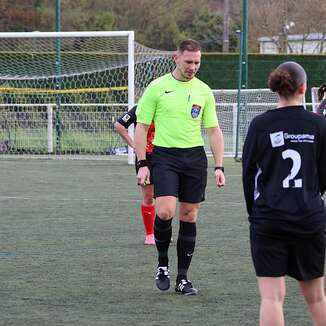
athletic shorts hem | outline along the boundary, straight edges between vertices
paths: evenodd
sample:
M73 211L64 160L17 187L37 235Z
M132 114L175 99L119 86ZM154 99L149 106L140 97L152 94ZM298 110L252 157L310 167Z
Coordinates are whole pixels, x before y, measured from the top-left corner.
M326 240L324 232L317 233L308 238L298 238L289 233L287 236L277 237L269 236L256 233L254 229L250 227L250 240L251 254L254 267L257 276L262 277L279 277L287 275L299 281L307 281L324 276L325 266L325 248Z
M319 274L313 275L307 277L303 277L290 274L287 275L290 277L296 279L296 280L301 282L301 281L305 282L309 281L323 277L324 277L324 272L323 274Z
M202 198L198 200L194 200L190 199L184 200L183 199L178 197L178 195L174 194L161 194L157 195L154 195L154 197L155 199L160 197L171 196L177 198L179 202L189 203L194 204L199 204L203 202L204 200L205 202L205 198Z
M312 275L308 277L303 277L299 276L289 273L272 274L256 273L256 277L262 277L260 278L266 277L270 278L285 277L287 276L292 278L298 281L305 281L303 282L309 281L323 277L324 277L324 274L320 274Z

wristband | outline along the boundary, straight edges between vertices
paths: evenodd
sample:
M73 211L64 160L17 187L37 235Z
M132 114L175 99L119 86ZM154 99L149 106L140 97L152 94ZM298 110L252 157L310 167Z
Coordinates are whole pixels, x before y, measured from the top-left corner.
M148 167L148 163L147 160L141 160L137 161L137 167L139 168L144 167Z
M214 170L216 171L217 170L221 170L224 174L224 167L222 166L216 166Z

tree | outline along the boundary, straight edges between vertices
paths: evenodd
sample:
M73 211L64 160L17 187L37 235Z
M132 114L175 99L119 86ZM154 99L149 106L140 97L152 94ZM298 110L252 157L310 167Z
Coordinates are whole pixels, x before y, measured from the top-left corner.
M326 19L325 21L326 13L326 9L324 1L320 0L312 0L308 2L300 0L300 10L297 9L295 20L301 23L296 24L296 28L297 32L303 35L303 38L301 46L301 52L303 52L304 44L310 33L320 33L323 38L319 45L316 49L316 53L322 53L325 51L326 39Z
M114 18L111 7L111 1L107 1L93 0L94 1L82 0L77 1L69 0L61 0L61 31L69 31L104 30L112 30L114 25ZM54 30L55 26L55 2L52 0L43 0L40 10L42 14L41 30L45 31Z
M0 30L5 31L32 31L38 29L40 21L40 17L37 11L37 7L39 4L39 0L0 0Z
M293 8L297 5L295 0L262 0L256 2L249 7L250 14L249 27L249 42L251 50L256 51L258 43L258 37L265 36L269 36L279 49L281 50L282 46L282 37L286 31L284 28L287 23L294 20L294 12Z
M287 40L288 34L299 34L303 35L301 48L303 49L304 43L309 34L312 32L326 33L326 8L322 0L260 0L251 3L250 10L250 21L249 38L251 50L256 50L258 43L258 37L265 36L269 37L283 53L287 46L291 52L293 50ZM323 51L323 43L319 50ZM296 24L289 24L293 22Z
M153 1L149 0L140 0L136 2L134 1L126 0L116 4L112 7L116 18L115 29L126 29L135 31L137 41L147 46L165 50L174 49L176 43L181 33L176 21L176 12L174 9L178 4L178 0L175 4L171 1L165 1L164 5L158 0L153 7Z
M204 7L195 19L192 28L187 32L200 42L202 46L204 51L211 52L216 51L221 52L223 47L223 24L224 18L222 12L211 12L209 7ZM229 47L230 51L236 51L237 45L237 39L235 31L240 28L235 22L231 21L229 28Z
M201 7L205 4L205 0L189 0L186 2L182 0L157 0L153 6L153 0L143 0L135 1L125 0L118 3L113 7L117 18L115 28L122 29L127 26L131 29L135 30L136 34L136 39L140 42L150 47L168 50L175 49L176 44L183 38L187 36L187 32L193 24L195 18Z

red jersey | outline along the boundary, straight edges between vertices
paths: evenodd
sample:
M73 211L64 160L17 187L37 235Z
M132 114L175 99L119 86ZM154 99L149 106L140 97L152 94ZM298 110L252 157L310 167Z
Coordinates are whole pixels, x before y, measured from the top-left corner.
M136 107L135 105L132 109L125 113L120 117L116 120L127 129L131 124L137 125L136 124ZM147 135L146 153L152 154L153 150L153 141L155 132L155 128L153 123L150 124Z
M153 152L153 148L154 148L153 142L155 131L155 127L153 121L149 127L147 135L146 154L147 153L151 154Z

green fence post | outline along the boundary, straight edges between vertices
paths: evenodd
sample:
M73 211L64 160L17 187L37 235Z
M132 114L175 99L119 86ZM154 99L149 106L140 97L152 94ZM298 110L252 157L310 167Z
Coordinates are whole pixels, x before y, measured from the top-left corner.
M240 136L239 132L240 124L240 117L241 95L241 89L246 89L248 85L248 26L248 0L243 0L242 26L242 31L240 31L240 40L239 63L239 72L238 81L237 104L237 112L236 135L236 144L235 155L234 159L239 162L239 140Z
M55 46L56 50L55 61L56 74L55 81L55 87L58 92L56 95L56 150L56 154L61 154L62 148L61 137L62 139L62 132L61 109L61 96L60 91L62 87L61 82L61 38L57 36ZM55 13L56 11L55 28L56 32L61 32L61 0L56 0L56 4Z

